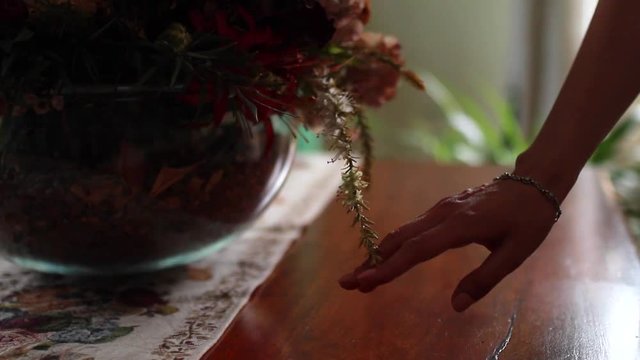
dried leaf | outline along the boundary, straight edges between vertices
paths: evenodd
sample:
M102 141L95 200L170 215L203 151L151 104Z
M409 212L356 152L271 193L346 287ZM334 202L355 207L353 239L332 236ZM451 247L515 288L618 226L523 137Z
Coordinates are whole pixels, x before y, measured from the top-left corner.
M196 164L183 168L179 168L163 167L160 171L155 181L150 193L153 198L158 196L183 179L188 175L194 171L201 163L196 163Z
M218 172L213 173L208 182L206 186L205 191L206 195L209 196L212 191L218 183L222 180L223 176L223 170L216 171Z
M112 201L113 206L114 205L115 209L121 210L122 209L130 202L133 197L133 193L129 191L127 191L127 188L123 185L124 186L120 186L113 196Z
M147 165L144 152L131 144L125 142L121 144L120 153L117 161L116 162L117 169L120 175L130 187L138 191L143 189L145 179L147 172Z
M192 197L199 196L205 183L203 179L199 177L193 177L189 182L187 189L188 192Z
M177 209L181 208L182 204L182 200L178 197L177 196L173 196L162 200L162 203L166 208L171 209Z
M85 189L78 184L73 184L69 189L72 194L78 198L82 199L86 198L87 195Z
M210 269L205 268L201 268L190 266L189 265L186 269L188 278L191 280L198 281L205 281L210 280L213 276Z
M403 70L402 73L403 77L412 85L416 88L422 91L426 91L426 86L423 80L414 72L410 70Z

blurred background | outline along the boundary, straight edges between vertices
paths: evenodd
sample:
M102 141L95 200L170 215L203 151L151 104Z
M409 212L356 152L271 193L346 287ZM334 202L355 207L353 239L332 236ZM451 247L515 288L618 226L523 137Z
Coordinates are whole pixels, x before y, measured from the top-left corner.
M544 120L557 94L580 44L598 0L431 0L411 1L373 0L373 18L367 30L395 35L400 39L409 68L414 70L426 80L428 91L426 95L416 91L407 84L402 84L396 99L379 110L369 113L375 129L377 158L429 158L442 162L461 162L471 164L479 164L487 162L509 164L526 145Z

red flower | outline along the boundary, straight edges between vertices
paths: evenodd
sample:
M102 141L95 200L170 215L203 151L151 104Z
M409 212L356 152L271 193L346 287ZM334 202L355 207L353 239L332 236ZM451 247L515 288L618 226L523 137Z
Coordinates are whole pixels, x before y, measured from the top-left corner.
M237 7L237 13L242 20L243 24L246 29L240 29L229 24L228 19L230 18L229 13L223 10L219 10L210 15L194 9L190 14L190 19L192 24L196 31L207 33L215 33L236 43L238 48L244 51L249 51L259 47L262 48L278 45L282 40L277 38L270 28L259 28L253 16L241 7Z
M189 19L194 29L198 32L214 32L217 28L215 21L215 19L210 16L206 16L202 11L198 10L192 10L189 14Z
M198 80L194 80L188 87L185 93L178 97L179 100L186 104L196 107L204 104L212 106L212 117L211 122L216 126L220 124L228 110L228 95L226 91L216 92L213 83L206 83L203 90L203 84ZM196 127L206 126L211 123L197 123L199 124L191 124L191 126Z
M272 115L280 115L284 113L293 113L296 106L297 97L296 92L298 85L296 79L291 79L286 87L279 92L264 88L258 88L242 94L249 102L255 105L255 109L250 107L245 102L242 106L241 110L245 118L257 124L260 123L265 126L266 134L266 153L272 147L275 139L275 135L273 125L271 119Z
M28 9L24 1L20 0L0 0L0 28L7 26L11 28L20 26L24 24L28 17Z
M335 33L336 29L333 22L328 16L327 12L316 2L300 2L305 4L275 12L263 20L264 25L265 24L281 37L285 39L288 47L305 48L322 48L331 40Z
M196 83L191 85L186 93L180 98L183 102L195 106L202 104L214 106L213 124L218 123L229 110L229 101L234 101L236 108L248 122L264 125L267 133L267 148L271 147L274 137L271 116L293 112L299 103L298 92L298 79L307 76L318 66L319 58L310 55L312 51L304 51L322 48L332 37L335 30L324 9L317 4L308 6L292 1L281 6L252 6L248 1L242 4L207 8L195 8L189 14L189 19L196 36L209 33L216 34L231 41L238 51L249 54L255 67L246 67L238 68L231 66L224 70L252 79L256 79L263 75L273 76L276 80L271 82L269 77L266 82L258 80L249 86L238 88L233 93L215 94L221 90L211 84ZM193 125L206 126L212 123Z
M245 51L261 50L274 51L291 48L322 48L332 37L335 31L333 24L322 7L318 4L304 5L292 1L291 3L280 6L272 6L258 7L247 4L209 9L195 8L189 14L189 19L195 31L202 33L215 33L236 42L239 48Z

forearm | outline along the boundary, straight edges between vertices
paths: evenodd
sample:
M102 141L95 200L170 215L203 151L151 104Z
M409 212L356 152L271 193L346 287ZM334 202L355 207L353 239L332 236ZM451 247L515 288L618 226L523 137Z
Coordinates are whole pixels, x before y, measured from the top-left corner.
M640 89L640 10L640 1L630 0L601 0L581 48L558 98L541 131L530 148L517 159L516 173L533 177L553 190L562 200L572 187L580 171L596 148L637 96Z

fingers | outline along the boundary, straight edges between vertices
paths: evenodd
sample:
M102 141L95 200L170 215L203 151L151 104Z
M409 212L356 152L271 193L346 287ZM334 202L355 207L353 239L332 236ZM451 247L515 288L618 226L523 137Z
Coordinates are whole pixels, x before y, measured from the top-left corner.
M358 283L357 276L361 273L368 269L373 268L368 259L364 263L357 267L354 271L344 275L339 280L340 286L346 290L353 290L357 289L359 285Z
M460 234L453 232L450 227L446 231L443 226L438 226L414 238L403 243L399 250L377 267L368 270L357 276L360 291L365 292L369 292L381 285L389 282L401 275L419 263L426 261L437 256L447 250L454 247L458 247L461 240Z
M408 240L416 237L445 220L450 211L452 202L450 198L444 198L426 212L413 221L406 224L395 231L388 234L380 243L379 251L382 258L386 259L390 257ZM363 264L358 267L352 272L345 275L339 279L340 286L347 290L353 290L358 288L358 284L357 276L364 271L371 268L367 260Z
M381 241L379 250L383 259L388 258L400 248L405 241L414 238L445 220L451 210L453 203L451 198L444 198L426 212L413 221L406 224L395 231L390 233Z
M429 222L425 221L426 217L421 217L405 225L390 233L380 242L379 251L382 258L385 259L389 257L399 249L405 241L414 237L415 237L428 230L429 226Z
M527 252L520 249L516 246L514 241L506 241L502 247L500 247L490 254L481 266L466 276L459 284L452 296L452 306L456 311L461 312L465 310L483 297L497 285L502 280L521 265L528 256Z

